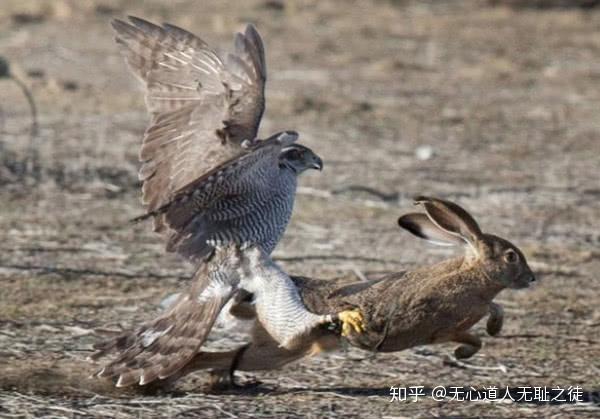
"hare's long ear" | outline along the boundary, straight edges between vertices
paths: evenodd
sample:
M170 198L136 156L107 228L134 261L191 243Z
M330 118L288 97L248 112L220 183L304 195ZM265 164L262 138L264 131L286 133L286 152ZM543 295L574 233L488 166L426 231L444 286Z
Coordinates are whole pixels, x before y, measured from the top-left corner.
M465 245L464 240L457 236L449 233L445 231L432 222L426 214L418 213L410 213L402 216L398 219L399 226L407 230L416 236L424 239L434 244L444 246L448 246Z
M477 223L468 212L461 207L454 203L440 199L420 196L415 199L415 204L419 204L423 205L427 214L433 223L446 232L460 238L476 249L476 242L483 235Z

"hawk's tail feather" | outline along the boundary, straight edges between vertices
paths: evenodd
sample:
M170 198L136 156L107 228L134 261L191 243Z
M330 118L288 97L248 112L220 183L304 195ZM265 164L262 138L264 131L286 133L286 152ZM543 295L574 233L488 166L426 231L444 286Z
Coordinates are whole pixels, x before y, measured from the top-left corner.
M116 357L95 375L101 377L117 379L117 386L122 387L135 384L143 385L158 380L162 380L178 374L199 350L205 341L220 311L236 290L235 284L228 282L230 277L208 261L197 270L189 291L181 295L173 305L155 319L129 332L97 345L98 351L90 357L96 359L111 353L117 353Z
M123 387L135 384L143 385L159 379L164 379L174 374L184 366L197 348L193 339L184 343L176 336L169 336L167 331L157 333L164 333L164 338L159 343L157 337L155 342L145 341L145 339L152 339L152 334L156 332L152 329L148 329L149 333L145 334L137 330L127 335L104 344L99 351L92 355L93 360L112 353L118 353L118 357L99 370L95 375L102 378L117 378L116 387Z
M95 361L108 355L116 351L118 346L122 346L124 344L123 342L127 334L122 331L117 332L115 331L111 331L112 337L103 339L105 340L98 342L92 345L94 352L88 356L89 360ZM95 330L95 334L101 334L104 332L100 330Z
M133 340L133 336L131 332L121 333L120 335L101 342L99 342L93 345L94 353L88 357L93 360L97 360L117 351L121 350L127 347L131 344Z

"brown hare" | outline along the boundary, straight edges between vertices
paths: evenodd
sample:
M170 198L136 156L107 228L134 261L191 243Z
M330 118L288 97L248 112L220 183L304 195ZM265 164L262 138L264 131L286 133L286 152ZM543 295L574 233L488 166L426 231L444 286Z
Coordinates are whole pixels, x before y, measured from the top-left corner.
M293 348L281 348L256 320L253 325L251 342L238 349L222 352L200 352L186 367L184 373L200 369L212 368L219 380L233 380L233 370L255 371L277 368L302 357L337 348L343 339L355 346L372 351L389 352L399 351L419 345L434 344L451 341L460 343L455 352L455 357L463 359L473 356L481 347L481 340L468 330L487 314L487 332L493 336L501 331L503 320L503 308L492 301L505 288L527 288L535 278L521 251L508 241L494 235L483 233L471 215L457 204L436 198L418 197L414 203L423 206L425 213L410 213L398 218L399 225L413 234L436 244L463 247L464 255L434 265L365 282L345 284L340 280L319 280L297 277L293 279L307 308L314 313L328 313L357 308L364 316L366 331L362 333L352 333L345 338L327 329L316 329ZM255 315L253 305L248 301L239 301L229 312L239 319L252 319Z

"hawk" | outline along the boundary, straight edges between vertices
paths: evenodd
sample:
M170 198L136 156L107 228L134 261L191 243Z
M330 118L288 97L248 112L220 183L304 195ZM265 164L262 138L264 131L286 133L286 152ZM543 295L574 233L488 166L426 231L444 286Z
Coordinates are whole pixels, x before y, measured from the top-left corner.
M293 345L296 336L320 323L341 320L345 332L350 327L360 330L361 314L353 310L326 317L313 315L306 311L290 278L268 258L284 232L292 213L298 175L309 169L323 169L322 160L311 149L296 143L299 134L293 131L280 132L264 140L255 138L264 109L264 91L266 72L263 42L255 28L249 24L244 33L235 35L235 51L222 60L204 41L187 31L169 24L159 26L135 17L129 17L129 23L119 20L112 21L117 41L133 73L141 79L146 88L146 103L152 119L145 133L140 153L143 200L147 212L136 220L153 218L154 230L167 236L167 251L176 252L197 265L189 290L181 295L171 308L154 320L100 345L94 359L114 351L119 355L98 374L107 377L119 377L117 385L144 384L171 376L181 369L200 349L225 303L239 292L254 293L264 309L260 317L264 319L265 327L282 346ZM215 246L249 246L265 257L255 256L252 270L240 276L235 269L237 257L231 251L215 252Z
M145 133L140 153L141 166L139 176L142 182L143 202L148 212L137 219L154 218L154 230L166 234L168 251L176 252L195 262L203 261L212 254L212 242L258 243L269 254L280 239L290 219L294 202L298 175L309 169L323 169L322 159L310 149L297 143L298 133L286 130L263 141L255 138L264 109L264 92L266 72L263 42L253 25L248 25L244 33L235 36L235 52L222 59L202 40L189 32L169 24L159 26L135 17L129 17L129 23L114 19L112 25L116 32L116 39L133 73L141 79L146 88L146 104L152 119Z

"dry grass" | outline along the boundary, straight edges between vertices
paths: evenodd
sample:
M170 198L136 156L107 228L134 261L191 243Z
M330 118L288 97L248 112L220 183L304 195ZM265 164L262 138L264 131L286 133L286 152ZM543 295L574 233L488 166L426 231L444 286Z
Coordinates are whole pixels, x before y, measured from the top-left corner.
M322 1L296 2L280 7L265 1L178 2L168 7L157 1L8 1L0 9L0 50L32 90L39 110L38 163L34 172L23 170L29 147L30 112L20 90L7 80L1 80L0 231L0 417L372 417L597 417L599 403L547 405L520 403L433 402L430 397L416 403L389 403L389 386L581 386L589 399L600 391L600 287L599 176L600 134L600 13L594 10L516 10L479 1L448 2L374 1L368 2ZM256 375L264 383L255 389L227 394L208 394L202 391L206 377L199 374L167 394L124 394L88 377L95 367L86 360L98 326L127 326L152 316L161 297L177 288L190 269L175 257L163 254L162 246L145 225L131 226L126 221L140 213L136 151L147 120L141 95L113 46L108 19L127 14L180 24L225 48L246 20L255 22L266 40L269 68L268 107L262 133L291 127L326 160L325 172L304 176L293 222L276 253L291 273L329 277L363 272L369 275L437 261L449 254L416 241L395 228L396 216L410 208L410 197L423 192L458 200L475 214L485 230L507 237L523 248L542 282L533 290L503 293L498 300L506 306L506 327L501 338L484 338L484 349L466 364L447 363L448 346L421 348L396 354L374 356L352 349L305 361L281 370ZM427 161L416 157L423 146L434 153ZM237 337L219 334L216 345Z

